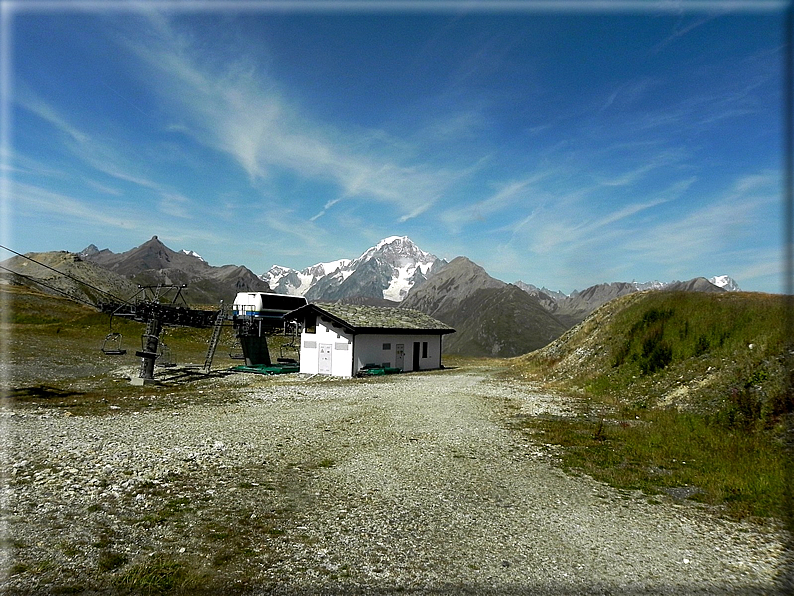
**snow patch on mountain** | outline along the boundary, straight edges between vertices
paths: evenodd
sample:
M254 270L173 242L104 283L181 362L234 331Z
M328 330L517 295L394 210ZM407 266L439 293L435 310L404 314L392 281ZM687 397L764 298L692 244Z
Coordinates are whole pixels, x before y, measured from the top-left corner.
M183 249L180 253L197 258L201 261L206 263L206 260L197 253L195 251Z
M425 275L429 270L429 266L415 265L408 264L396 269L396 274L391 280L388 287L383 292L383 298L394 301L402 301L415 283L414 276L417 269Z
M657 290L664 289L669 284L656 280L641 283L640 282L632 281L632 285L639 291L650 290ZM676 283L675 281L670 283Z

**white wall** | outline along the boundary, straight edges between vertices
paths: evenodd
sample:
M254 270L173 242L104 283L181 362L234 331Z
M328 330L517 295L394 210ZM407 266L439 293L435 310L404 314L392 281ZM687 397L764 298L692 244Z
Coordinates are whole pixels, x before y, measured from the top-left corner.
M404 354L403 371L412 371L414 360L413 354L414 342L419 342L419 370L439 369L441 365L441 335L379 334L361 334L356 336L355 343L356 370L367 364L373 363L379 365L388 364L392 367L398 367L397 356L397 345L404 345ZM427 357L423 357L423 342L427 342ZM388 349L383 350L385 344L389 344Z
M316 333L312 334L304 331L301 335L300 366L300 373L315 374L320 373L320 345L330 345L330 375L352 377L352 363L353 353L352 336L344 333L341 329L330 328L318 318L316 328Z
M419 366L417 370L429 370L441 368L441 335L380 334L360 334L355 337L322 321L317 317L316 333L301 332L300 372L308 374L320 374L321 345L330 346L330 350L324 350L325 365L329 366L327 360L330 356L330 374L334 376L351 377L367 364L385 365L402 368L406 372L414 370L414 343L419 341ZM404 353L402 366L397 362L397 346L402 344ZM423 343L427 343L427 356L423 357ZM384 344L388 344L388 348L384 349ZM355 357L355 368L352 366ZM326 370L322 374L329 374Z

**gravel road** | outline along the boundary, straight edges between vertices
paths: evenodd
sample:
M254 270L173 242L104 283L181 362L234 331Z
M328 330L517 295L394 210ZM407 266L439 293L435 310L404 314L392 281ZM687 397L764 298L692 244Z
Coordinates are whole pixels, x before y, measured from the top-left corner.
M53 408L2 410L8 483L3 502L8 575L1 582L7 593L116 593L127 577L154 561L169 561L204 577L206 591L253 594L448 593L505 594L761 594L786 593L774 580L783 559L783 536L773 527L721 519L692 502L654 502L639 493L616 490L585 477L567 475L553 466L554 449L509 426L512 414L572 413L574 405L564 397L533 392L524 385L498 379L488 370L465 368L364 380L329 380L293 375L276 379L246 375L196 382L206 401L137 412L123 403L109 405L107 414L75 417ZM160 398L167 388L142 388L141 400Z

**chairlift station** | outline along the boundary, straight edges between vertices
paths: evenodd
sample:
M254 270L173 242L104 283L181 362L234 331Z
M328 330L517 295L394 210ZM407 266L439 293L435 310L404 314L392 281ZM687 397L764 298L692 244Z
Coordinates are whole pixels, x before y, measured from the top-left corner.
M164 357L164 345L159 336L164 326L186 326L212 329L203 371L209 372L223 327L232 325L242 353L230 357L243 359L245 363L231 370L269 374L299 372L308 374L347 377L436 369L441 368L442 336L455 330L421 312L401 308L337 304L309 304L304 297L260 292L238 292L228 315L224 304L212 311L191 309L174 304L183 287L141 288L154 294L133 304L117 305L111 316L126 316L147 324L141 339L141 350L135 353L141 360L140 375L131 382L138 385L154 382L154 364ZM285 346L300 352L299 361L281 356L272 361L267 339L275 334L290 338ZM124 354L119 333L109 333L102 348L106 354ZM177 292L169 305L163 302L164 290Z
M186 285L139 285L136 295L125 300L4 246L0 247L71 279L109 297L110 301L93 304L101 311L110 315L110 331L103 340L101 351L108 356L126 355L121 333L112 331L113 317L128 318L145 324L146 328L141 337L141 349L134 354L141 359L139 375L130 381L136 386L154 382L154 366L175 366L170 350L160 336L165 327L212 328L203 370L208 374L224 327L232 326L242 352L238 357L246 362L232 370L270 374L290 372L346 377L441 368L442 335L456 332L453 328L418 311L396 307L379 307L343 304L309 304L305 297L263 292L241 292L236 294L230 315L222 300L217 310L190 308L181 294ZM274 364L271 358L266 338L280 333L290 339ZM285 347L298 351L300 362L283 356Z

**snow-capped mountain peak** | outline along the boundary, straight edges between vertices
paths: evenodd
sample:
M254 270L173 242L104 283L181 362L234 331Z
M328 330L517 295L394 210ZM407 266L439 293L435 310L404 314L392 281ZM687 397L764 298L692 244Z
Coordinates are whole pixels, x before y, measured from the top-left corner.
M274 292L292 295L304 295L319 280L327 276L336 274L347 267L352 262L348 259L340 259L333 261L319 263L299 271L294 269L277 265L273 265L266 273L259 277L268 284Z
M411 240L406 236L390 236L378 242L374 248L376 250L380 250L384 246L394 244L409 244L415 246Z
M439 258L422 250L406 236L390 236L380 241L354 260L344 259L314 265L300 271L274 265L262 278L275 292L302 295L313 300L333 300L354 296L401 301L413 286L424 281Z
M722 288L727 291L741 291L736 281L727 275L723 275L719 276L716 276L708 279L710 282L715 285Z
M376 256L383 259L393 265L398 266L404 266L410 264L414 264L423 265L435 261L437 257L423 251L407 237L392 236L381 241L376 245L368 249L359 257L354 262L356 265L362 263Z

